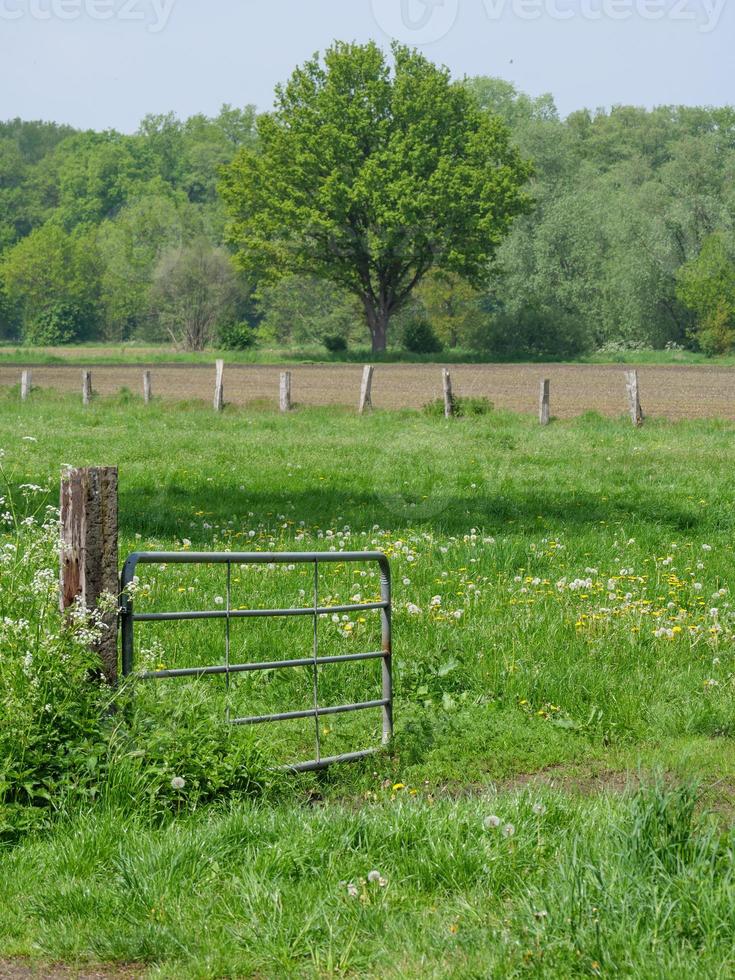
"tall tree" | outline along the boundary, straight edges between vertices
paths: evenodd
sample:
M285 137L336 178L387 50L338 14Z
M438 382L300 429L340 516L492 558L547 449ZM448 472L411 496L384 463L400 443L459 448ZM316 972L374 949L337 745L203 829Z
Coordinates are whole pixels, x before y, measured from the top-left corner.
M152 307L164 330L176 345L192 351L202 351L213 339L216 329L234 308L237 296L237 283L230 259L223 250L214 248L206 239L200 239L182 250L174 249L164 254L158 265L151 294Z
M706 239L699 255L680 267L677 274L677 292L680 299L697 314L696 340L706 353L713 354L730 352L735 344L735 238L719 232Z
M496 249L516 216L530 205L523 188L531 169L511 144L508 129L499 117L483 112L467 89L416 51L394 44L392 69L378 45L336 44L325 55L323 63L316 56L296 70L286 85L277 87L275 112L259 117L259 151L243 149L224 172L222 191L231 216L230 235L243 269L275 279L287 273L310 274L328 280L359 297L376 353L386 348L390 318L408 302L415 287L433 267L456 273L476 285L483 282Z

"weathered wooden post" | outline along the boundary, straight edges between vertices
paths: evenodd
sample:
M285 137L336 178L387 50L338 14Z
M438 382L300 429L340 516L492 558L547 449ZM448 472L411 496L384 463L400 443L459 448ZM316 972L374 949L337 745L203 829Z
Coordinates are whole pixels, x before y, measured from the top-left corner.
M82 401L84 405L90 404L92 397L92 375L91 370L85 368L82 372Z
M152 398L152 390L151 371L146 369L143 373L143 392L144 402L146 405L151 403Z
M453 396L450 372L447 368L443 368L442 372L443 384L444 406L444 412L445 418L451 418L454 414L455 405Z
M541 380L540 392L539 415L539 421L541 425L548 425L550 420L550 381L546 379Z
M215 388L213 404L214 410L218 412L222 411L224 407L224 390L223 386L224 360L218 359L216 362L216 367Z
M117 599L119 590L118 579L118 471L116 467L72 468L62 471L60 503L61 512L60 583L60 607L63 612L76 603L89 612L99 609L104 628L100 640L92 647L100 658L102 674L111 685L117 681ZM112 596L113 600L103 601L106 596Z
M32 388L32 373L31 369L23 369L21 376L21 400L25 401L30 397Z
M286 412L290 411L292 407L291 394L291 371L286 371L281 373L280 378L280 390L279 394L280 412Z
M626 386L628 397L631 420L636 427L642 425L644 417L640 401L640 393L639 388L638 375L636 370L626 372Z
M372 408L371 392L374 369L373 365L365 365L363 372L360 393L359 410L359 414L364 414L367 410Z

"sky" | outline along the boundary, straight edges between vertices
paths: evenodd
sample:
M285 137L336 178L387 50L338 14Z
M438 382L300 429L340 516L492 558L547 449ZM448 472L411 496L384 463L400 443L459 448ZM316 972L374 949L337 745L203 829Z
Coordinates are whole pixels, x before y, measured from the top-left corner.
M134 132L144 114L173 111L182 118L199 112L214 115L223 103L270 108L275 84L288 76L294 67L335 40L374 40L387 47L393 38L421 49L431 60L447 65L455 76L484 74L504 77L531 95L552 92L561 113L622 103L649 106L674 103L718 105L735 104L735 0L0 0L0 118L50 119L79 127Z

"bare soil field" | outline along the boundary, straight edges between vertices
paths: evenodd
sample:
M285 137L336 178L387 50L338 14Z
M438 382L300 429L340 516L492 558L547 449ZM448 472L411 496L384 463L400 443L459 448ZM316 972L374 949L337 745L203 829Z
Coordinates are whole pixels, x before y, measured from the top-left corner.
M615 418L628 410L624 373L631 365L497 364L451 365L450 369L456 395L487 397L497 409L529 413L537 411L540 379L551 379L551 415L569 419L591 410ZM735 420L735 368L702 366L648 365L638 368L643 409L647 416L671 419L716 418ZM378 364L373 381L373 404L376 409L417 409L441 395L440 364ZM333 405L357 407L362 368L353 364L292 365L293 398L296 405ZM225 402L238 406L277 404L281 365L230 365L225 366ZM152 364L153 397L169 400L212 400L214 383L214 366ZM101 395L112 395L124 387L136 394L141 393L143 364L92 368L93 391ZM33 366L33 387L81 392L81 372L79 366ZM1 366L0 387L19 385L21 367Z

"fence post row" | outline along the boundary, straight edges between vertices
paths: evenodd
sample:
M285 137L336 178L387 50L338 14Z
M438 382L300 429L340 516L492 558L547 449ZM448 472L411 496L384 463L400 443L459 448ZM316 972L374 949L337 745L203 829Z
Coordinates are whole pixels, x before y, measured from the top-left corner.
M444 412L445 418L451 418L454 414L455 407L450 374L448 369L444 368L442 372L443 384L444 408Z
M222 411L224 407L224 392L223 385L224 361L219 358L216 362L216 367L215 388L213 404L214 410L218 412Z
M368 409L372 409L372 399L371 395L374 370L373 365L366 365L363 369L362 381L360 391L359 410L359 414L364 414Z
M626 386L629 403L629 409L632 423L636 426L642 425L644 415L641 407L638 374L636 370L626 372Z
M291 392L291 371L286 371L281 373L280 378L280 382L279 403L281 412L288 412L292 409Z
M118 598L118 471L116 467L96 467L91 468L72 468L62 471L60 500L61 518L60 575L60 607L63 613L79 601L90 612L96 610L103 593ZM117 613L114 604L112 610L102 613L103 634L92 648L99 657L102 675L112 685L117 679Z
M540 392L539 415L539 421L541 425L548 425L550 420L550 381L544 378L541 382Z

